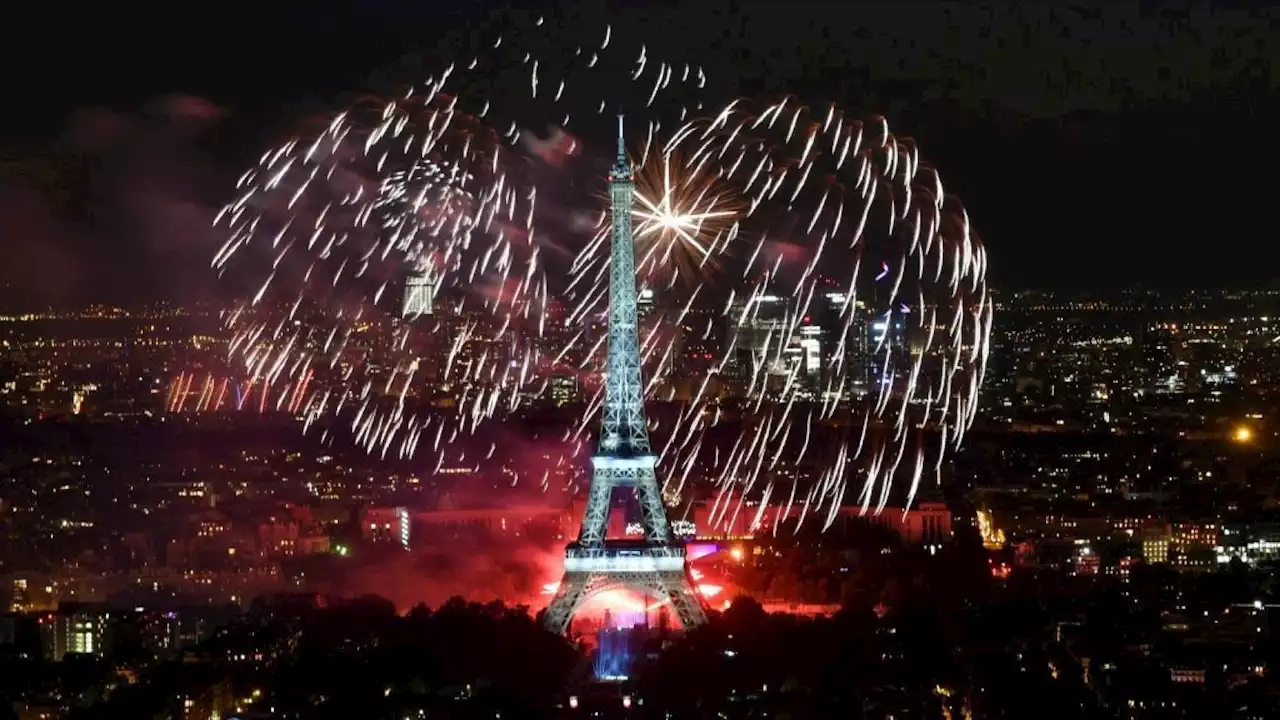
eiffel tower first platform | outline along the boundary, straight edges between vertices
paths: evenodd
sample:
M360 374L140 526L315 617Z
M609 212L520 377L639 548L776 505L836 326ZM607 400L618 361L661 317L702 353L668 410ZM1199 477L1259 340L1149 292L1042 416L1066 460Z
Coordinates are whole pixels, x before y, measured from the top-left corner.
M590 596L609 589L624 588L667 601L685 629L705 622L705 611L689 576L684 545L673 536L655 472L656 458L648 436L638 334L636 277L631 218L634 187L623 138L623 117L618 117L618 155L609 177L612 214L608 338L603 415L597 449L592 458L592 477L585 513L577 540L566 547L564 577L543 618L547 629L564 635L575 612ZM641 508L643 540L607 540L606 535L613 490L620 487L633 490Z

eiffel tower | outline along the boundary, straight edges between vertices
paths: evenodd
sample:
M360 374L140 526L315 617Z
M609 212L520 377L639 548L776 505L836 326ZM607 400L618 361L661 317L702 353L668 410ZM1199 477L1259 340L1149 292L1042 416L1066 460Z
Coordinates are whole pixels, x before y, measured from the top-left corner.
M603 415L597 449L592 458L592 478L583 521L576 541L566 547L564 576L545 614L544 625L556 634L565 634L576 610L591 596L608 589L627 588L646 596L668 602L684 627L688 628L705 622L705 611L689 577L684 545L673 536L655 472L656 458L648 436L638 335L636 275L631 219L634 188L623 137L623 117L619 114L617 160L609 175L612 214L608 338ZM606 540L612 493L618 487L633 489L640 506L644 539L633 540Z

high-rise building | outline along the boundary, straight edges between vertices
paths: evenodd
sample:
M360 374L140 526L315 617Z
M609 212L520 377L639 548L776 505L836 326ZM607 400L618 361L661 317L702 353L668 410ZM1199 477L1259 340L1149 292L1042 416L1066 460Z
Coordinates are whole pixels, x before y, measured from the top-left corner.
M68 654L103 656L107 651L109 617L104 606L89 604L77 604L63 603L55 614L41 619L40 625L48 658L59 662Z
M426 273L418 271L411 271L406 278L403 301L402 316L410 318L433 313L433 303L435 288L434 284Z
M655 303L655 295L652 289L646 288L637 293L637 316L642 319L646 317L653 311Z
M852 307L846 307L849 297L843 292L829 292L824 295L824 300L815 311L814 324L820 327L822 368L824 375L824 388L836 375L844 377L845 387L831 389L854 395L862 395L888 382L910 365L908 326L909 313L905 307L891 312L872 313L862 301L855 301Z
M753 298L738 300L731 307L728 316L730 331L726 333L725 348L728 374L740 385L754 380L756 385L770 391L779 391L784 387L793 387L801 399L812 396L820 390L825 368L829 359L824 356L824 346L838 336L838 326L831 328L823 324L821 316L800 315L794 299L770 294L763 294Z
M789 352L793 348L780 346L788 332L791 320L789 299L778 295L762 294L757 296L736 300L731 306L726 319L730 329L725 335L726 370L737 385L736 392L747 391L746 385L754 380L758 388L762 374L765 387L778 389L785 385L785 377L790 374L790 363L795 359Z
M904 315L899 312L887 312L880 315L865 317L867 337L866 350L863 354L863 359L867 387L878 389L882 384L892 382L894 371L900 372L906 366L906 323ZM887 371L885 361L886 357L891 361Z

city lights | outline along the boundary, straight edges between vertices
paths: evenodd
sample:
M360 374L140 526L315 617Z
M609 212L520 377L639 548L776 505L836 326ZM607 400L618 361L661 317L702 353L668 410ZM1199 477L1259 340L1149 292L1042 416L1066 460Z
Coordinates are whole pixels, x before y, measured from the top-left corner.
M1249 426L1241 425L1235 428L1232 433L1232 438L1236 443L1243 444L1250 443L1254 438L1254 432Z

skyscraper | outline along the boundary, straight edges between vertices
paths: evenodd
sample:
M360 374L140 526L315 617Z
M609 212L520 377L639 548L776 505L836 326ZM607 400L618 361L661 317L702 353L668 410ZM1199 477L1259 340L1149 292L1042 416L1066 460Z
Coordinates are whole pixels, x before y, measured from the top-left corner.
M402 310L402 316L411 318L423 315L431 315L433 311L433 299L435 287L428 274L420 270L411 270L406 278Z

